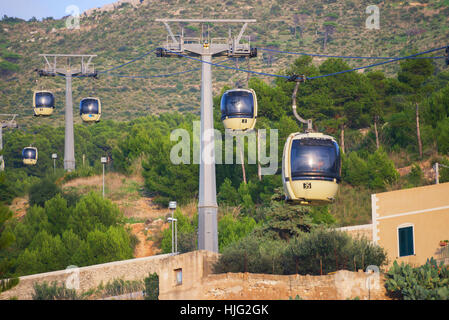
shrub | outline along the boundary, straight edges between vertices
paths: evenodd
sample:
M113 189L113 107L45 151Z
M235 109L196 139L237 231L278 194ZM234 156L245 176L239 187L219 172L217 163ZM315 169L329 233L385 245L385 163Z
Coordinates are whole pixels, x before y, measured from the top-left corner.
M225 214L218 222L218 238L220 251L225 247L234 242L244 237L250 233L256 226L256 222L253 218L245 216L238 218L235 217L231 214Z
M402 300L449 300L449 266L444 266L442 262L439 266L433 257L422 266L413 268L408 264L401 263L401 266L395 261L392 267L386 275L387 279L385 283L385 286L390 297Z
M407 180L410 185L413 186L418 186L422 184L424 176L421 168L417 163L413 164L410 172L407 176Z
M76 290L66 288L64 284L60 285L55 281L50 285L46 282L41 283L43 284L35 283L33 284L34 292L32 295L32 300L77 300L82 299L77 295Z
M380 267L386 263L386 253L384 249L371 243L365 239L353 239L345 233L334 230L329 230L321 228L317 228L308 233L302 233L289 241L269 239L252 234L226 247L214 267L214 273L241 272L283 274L306 274L319 275L344 269L354 271L365 268L369 265L375 265Z
M446 118L438 122L437 127L438 136L437 137L438 150L443 153L449 153L449 117Z
M232 243L231 245L225 248L217 263L213 266L214 273L239 272L266 273L272 273L273 267L272 268L273 262L267 256L262 254L261 245L261 239L255 235L250 235L237 242ZM278 247L276 251L281 251L283 247Z
M356 153L352 152L343 157L342 172L343 180L353 185L362 185L372 189L384 189L387 185L397 181L399 175L394 166L394 163L389 159L387 154L381 148L373 153L367 156L366 160L361 157Z
M232 206L236 206L239 204L240 198L239 194L236 189L232 186L232 182L229 178L225 178L225 180L224 181L220 187L219 192L217 196L218 199L217 199L220 204L226 204Z
M22 221L11 226L12 232L16 238L14 258L14 264L10 267L11 272L22 275L60 270L69 265L83 266L133 258L133 246L135 242L124 226L123 216L117 207L109 200L95 194L91 193L82 197L75 207L68 205L66 200L60 194L46 202L44 207L34 206L30 208Z
M145 292L144 299L147 300L158 300L159 292L159 277L157 273L153 273L148 276L148 277L144 279L145 285Z
M286 249L283 259L284 269L284 274L311 274L316 275L325 274L343 269L355 271L359 269L365 269L366 266L371 265L382 266L386 261L386 253L381 247L373 245L365 239L352 239L348 234L338 231L319 228L309 233L305 233L291 241Z
M104 294L107 296L117 296L129 293L132 293L136 292L141 291L145 288L144 287L143 283L140 281L132 281L120 279L115 279L111 282L109 282L105 285L104 290Z
M95 169L95 168L88 166L84 166L86 167L82 167L71 172L69 172L64 175L63 181L66 182L82 177L90 177L99 174L98 170Z
M60 186L57 186L55 182L49 178L45 178L33 185L32 185L29 191L29 202L30 206L37 205L43 207L46 201L52 198L61 192Z
M10 181L8 181L5 173L4 172L0 172L0 202L3 202L10 203L12 199L16 196L17 196L17 192L13 187L13 186Z

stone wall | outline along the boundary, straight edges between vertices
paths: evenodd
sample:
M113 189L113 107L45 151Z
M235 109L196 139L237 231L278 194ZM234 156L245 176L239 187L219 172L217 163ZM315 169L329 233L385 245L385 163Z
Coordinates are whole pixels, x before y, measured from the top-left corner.
M389 298L385 295L384 282L383 277L376 274L369 275L363 272L353 272L341 270L332 275L316 276L255 274L245 273L232 273L212 275L207 276L197 285L195 289L184 295L179 295L178 299L217 300L283 300L294 299L298 295L301 299L308 300L342 300L358 298L362 300L384 300Z
M353 238L359 238L363 237L370 241L374 240L372 236L373 232L372 230L373 226L372 224L364 224L366 225L362 225L350 226L337 228L334 230L346 232L348 234Z
M249 300L253 299L266 300L274 300L294 298L298 295L303 299L331 300L357 298L364 299L386 299L383 278L377 274L369 274L362 272L339 271L333 274L321 276L278 275L240 273L212 274L212 266L217 261L219 254L203 250L177 255L167 254L78 268L21 277L19 285L1 294L0 299L9 299L13 297L20 299L32 299L33 283L57 282L74 285L79 280L78 294L93 289L116 279L131 280L142 280L151 273L156 272L159 276L159 300L173 300L177 299L186 300Z
M0 299L8 299L15 297L21 300L32 299L33 287L34 283L41 283L45 282L50 283L56 281L60 283L68 284L75 288L78 288L77 292L80 293L96 288L101 284L105 284L115 279L132 280L142 280L152 273L156 272L160 278L160 287L164 290L169 291L166 286L173 283L174 270L183 269L185 278L186 285L200 281L202 277L209 274L214 260L216 260L217 254L206 251L195 251L189 253L178 255L166 254L109 263L91 266L32 275L21 277L18 285L12 289L5 292L0 295Z

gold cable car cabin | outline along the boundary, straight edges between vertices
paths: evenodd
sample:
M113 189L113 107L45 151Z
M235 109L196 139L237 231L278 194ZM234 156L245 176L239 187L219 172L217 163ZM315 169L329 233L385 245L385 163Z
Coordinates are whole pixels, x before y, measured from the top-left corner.
M50 116L53 112L55 108L55 99L53 93L49 91L45 91L41 90L43 91L35 91L33 95L33 103L34 115L37 116Z
M341 158L339 146L333 137L319 133L308 132L310 133L291 133L285 144L283 152L282 171L284 191L286 196L286 200L305 205L325 205L333 202L335 198L341 179Z
M100 121L101 113L101 102L99 98L89 97L81 100L80 105L80 113L81 119L85 122L98 122Z
M221 99L221 112L222 114L221 119L224 125L225 129L229 129L235 131L245 131L254 129L256 122L258 108L257 103L257 99L255 91L251 89L233 89L225 92Z
M37 148L33 147L30 146L23 149L22 154L22 156L23 164L28 165L34 165L37 163L38 157L38 152Z

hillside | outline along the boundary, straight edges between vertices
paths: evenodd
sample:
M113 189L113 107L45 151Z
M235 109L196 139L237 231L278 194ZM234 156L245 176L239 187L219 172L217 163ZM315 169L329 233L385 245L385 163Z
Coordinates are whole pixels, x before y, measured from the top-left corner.
M251 35L253 46L307 53L398 56L447 44L449 32L449 6L446 0L433 0L418 2L391 1L378 3L380 10L380 30L365 29L366 8L372 1L277 0L271 1L252 0L246 1L231 0L224 2L214 0L194 1L162 1L163 11L160 1L146 0L139 4L121 3L114 9L90 11L81 18L79 30L65 29L65 19L28 22L13 22L4 19L0 24L0 48L4 56L3 60L12 61L19 67L1 71L0 86L0 112L5 113L19 113L21 126L25 126L33 121L31 104L33 88L47 88L55 91L57 109L53 117L39 120L39 124L61 125L63 120L65 87L63 79L38 79L34 70L44 65L39 53L74 53L99 55L93 61L98 70L104 70L131 60L161 45L168 33L162 23L155 22L155 18L257 18L257 23L248 25L245 35ZM140 116L176 110L199 113L200 70L182 76L150 79L128 79L102 75L99 80L77 79L73 82L73 95L76 123L81 123L75 107L83 96L98 95L102 98L104 119L124 120ZM180 59L164 59L151 55L116 72L129 75L158 75L198 68L197 62ZM298 56L292 55L281 55L260 51L258 57L250 62L251 70L275 73L284 69ZM218 94L224 85L233 86L237 80L246 80L247 74L214 67L214 93ZM226 37L228 29L217 25L208 27L212 37ZM185 28L186 36L199 36L202 26L193 24ZM399 69L398 64L393 64L382 69L392 75ZM367 60L357 60L349 62L355 66L369 64ZM232 33L237 34L240 27L235 25ZM314 63L319 64L324 59L314 58ZM178 33L178 26L172 24L173 31ZM440 61L435 64L441 69L444 64ZM271 78L262 77L266 82L272 82ZM226 65L235 65L230 60ZM246 62L241 62L240 66L246 66ZM329 29L330 22L334 27Z
M116 204L124 215L126 220L127 226L131 229L131 233L136 236L139 240L134 252L136 258L154 255L160 253L160 248L157 242L160 237L163 230L169 227L165 217L168 213L166 209L161 209L152 203L152 199L145 194L143 186L143 179L138 176L127 177L123 175L115 173L109 173L105 175L105 193L106 197ZM90 177L75 179L63 184L63 190L75 192L79 194L86 194L91 191L101 192L102 182L102 176L94 176Z

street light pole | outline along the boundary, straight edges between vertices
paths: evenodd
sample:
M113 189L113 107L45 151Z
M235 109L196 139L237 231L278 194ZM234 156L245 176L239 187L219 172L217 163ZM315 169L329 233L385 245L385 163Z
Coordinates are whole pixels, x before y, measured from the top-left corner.
M171 218L168 219L168 221L170 221L172 225L172 253L173 255L176 251L175 250L175 244L174 246L175 240L174 227L173 225L176 220L174 217L174 212L177 206L177 205L176 201L170 201L169 204L169 208L171 211ZM176 242L176 246L177 248L177 244ZM177 238L177 235L176 236Z
M55 175L56 167L56 163L57 155L58 154L54 153L53 152L52 157L54 164L54 173Z
M435 163L435 168L436 180L436 184L439 184L439 164L437 163Z
M107 162L107 158L105 157L101 157L101 162L103 166L103 174L102 181L103 179L102 188L102 193L104 199L105 196L105 165Z
M436 184L439 184L439 167L441 166L445 168L448 168L449 170L449 166L443 165L444 164L435 163L435 164L434 168L436 177L435 176Z
M175 226L175 253L178 253L177 246L177 219L174 218Z

